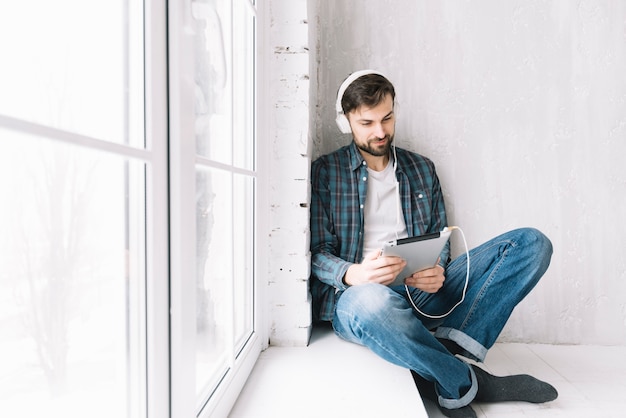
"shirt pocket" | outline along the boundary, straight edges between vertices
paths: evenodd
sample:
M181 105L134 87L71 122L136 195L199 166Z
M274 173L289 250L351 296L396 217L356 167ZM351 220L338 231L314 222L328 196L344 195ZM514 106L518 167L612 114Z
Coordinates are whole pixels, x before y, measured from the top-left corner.
M414 191L411 195L411 203L413 220L414 226L420 235L428 232L432 222L432 197L429 191L423 189Z

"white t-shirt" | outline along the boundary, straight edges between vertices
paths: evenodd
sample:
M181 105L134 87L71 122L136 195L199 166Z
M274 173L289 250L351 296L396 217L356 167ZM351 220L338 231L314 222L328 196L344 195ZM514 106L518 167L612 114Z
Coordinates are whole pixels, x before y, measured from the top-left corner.
M384 242L408 236L401 206L399 192L396 186L396 179L391 158L385 169L380 172L367 168L369 174L367 186L367 195L364 210L364 256L373 251L380 250Z

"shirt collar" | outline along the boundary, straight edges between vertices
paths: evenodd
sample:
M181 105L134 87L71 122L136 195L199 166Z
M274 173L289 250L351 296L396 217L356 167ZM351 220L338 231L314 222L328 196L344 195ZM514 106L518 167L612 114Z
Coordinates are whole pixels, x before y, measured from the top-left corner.
M364 159L354 141L353 139L352 142L349 148L350 160L350 167L353 172L363 165Z

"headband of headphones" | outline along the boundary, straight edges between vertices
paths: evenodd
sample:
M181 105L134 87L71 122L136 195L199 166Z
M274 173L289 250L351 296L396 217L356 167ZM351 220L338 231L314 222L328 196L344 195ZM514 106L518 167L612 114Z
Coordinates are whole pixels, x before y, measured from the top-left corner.
M336 122L338 126L342 133L351 133L351 129L347 117L344 115L341 103L345 91L350 85L353 82L357 79L365 75L372 74L376 74L380 75L384 77L384 75L378 71L372 70L367 69L354 72L342 83L338 91L336 102Z

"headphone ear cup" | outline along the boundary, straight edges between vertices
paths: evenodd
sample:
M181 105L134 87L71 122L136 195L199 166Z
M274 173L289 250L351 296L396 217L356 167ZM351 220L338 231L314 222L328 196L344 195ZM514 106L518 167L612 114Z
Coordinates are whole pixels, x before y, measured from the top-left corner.
M383 73L373 70L361 70L353 73L349 76L344 81L339 88L336 101L335 108L337 114L336 121L337 125L342 133L347 134L352 133L351 129L350 124L347 118L343 113L341 103L342 98L345 91L353 81L360 77L364 75L371 74L378 74L384 77Z
M347 118L343 113L337 115L336 120L337 125L342 133L347 134L351 133L351 128L349 122Z

